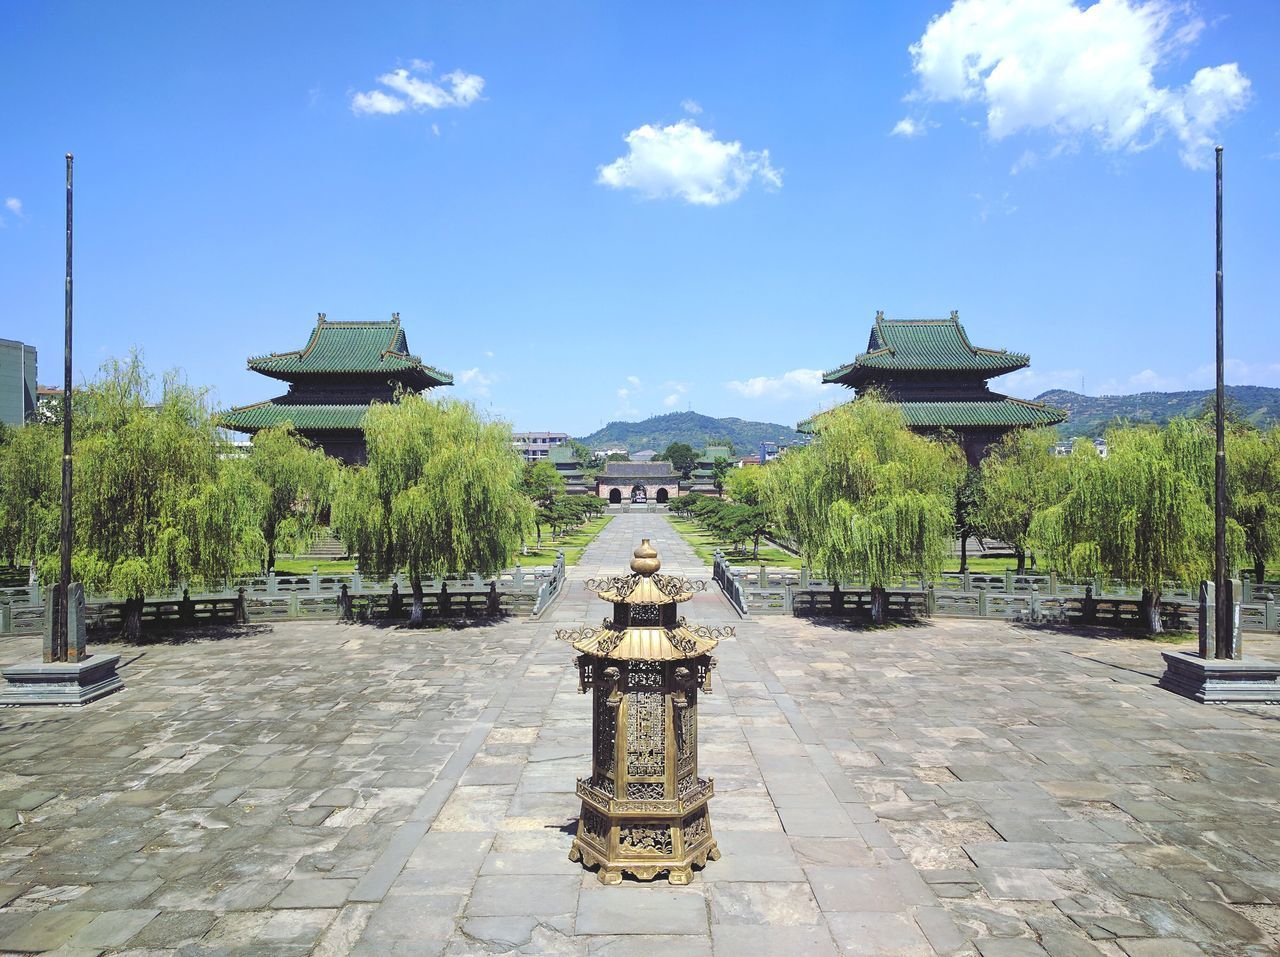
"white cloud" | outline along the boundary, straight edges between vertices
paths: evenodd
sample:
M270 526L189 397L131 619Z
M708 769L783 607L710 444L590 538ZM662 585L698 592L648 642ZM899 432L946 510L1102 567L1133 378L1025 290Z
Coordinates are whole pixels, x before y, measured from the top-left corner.
M633 387L639 388L641 385L641 381L638 376L632 375L626 376L626 381Z
M909 138L924 135L927 131L925 123L908 117L900 120L895 125L889 135L908 137Z
M490 386L500 379L497 374L485 373L478 368L471 368L458 373L455 378L457 385L477 396L490 396Z
M23 205L20 199L13 197L7 197L4 203L6 209L13 214L19 217L23 217Z
M406 107L405 101L379 90L357 93L353 96L351 105L352 111L358 115L365 114L374 114L393 115L402 112Z
M432 63L415 59L409 69L399 68L378 77L376 81L392 93L377 89L355 93L351 100L351 110L358 115L369 114L395 115L409 109L420 112L448 108L466 108L482 97L485 81L481 76L455 70L440 77L437 83L432 77Z
M746 398L766 398L783 400L793 398L818 396L838 388L822 384L822 371L802 368L792 370L777 376L769 377L765 376L755 377L742 381L737 380L726 382L726 388Z
M1062 138L1093 136L1105 150L1143 150L1169 131L1180 140L1182 161L1192 168L1210 165L1214 136L1220 124L1248 103L1250 82L1233 63L1199 69L1185 86L1158 87L1155 70L1180 58L1204 29L1204 22L1190 13L1190 6L1166 0L1100 0L1084 9L1074 0L955 0L949 10L931 20L922 37L909 48L920 86L914 98L981 104L986 110L988 133L997 140L1026 130L1044 130Z
M598 168L597 183L617 189L633 189L649 199L678 197L691 204L713 206L737 199L754 181L774 190L782 185L782 173L771 165L768 150L746 151L738 141L726 142L717 140L712 131L703 130L693 121L685 119L665 127L646 124L627 134L628 153L611 163Z
M1027 367L1002 377L993 386L996 390L1021 398L1031 399L1046 391L1058 389L1080 392L1084 373L1079 369L1050 370L1042 371Z
M681 106L684 111L691 115L698 115L702 113L703 109L697 101L690 98L682 101Z
M664 407L671 408L677 405L689 390L688 384L672 381L668 381L663 384L663 390L669 393L662 399Z

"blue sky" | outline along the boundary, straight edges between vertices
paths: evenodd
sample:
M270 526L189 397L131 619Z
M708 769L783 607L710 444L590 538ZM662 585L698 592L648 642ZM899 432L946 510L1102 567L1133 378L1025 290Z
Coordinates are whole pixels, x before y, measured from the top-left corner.
M76 369L89 375L105 357L139 345L153 369L179 366L227 406L276 395L275 383L245 371L245 356L302 346L319 311L334 319L402 318L415 353L458 377L456 392L523 428L588 432L604 421L681 409L790 423L844 395L816 385L816 376L861 352L877 308L892 317L944 316L956 308L975 343L1031 353L1032 370L998 382L1020 396L1055 387L1115 392L1211 385L1213 298L1213 140L1227 145L1227 318L1231 381L1280 386L1276 322L1280 209L1279 5L1269 2L1142 3L1110 0L1091 8L1068 0L794 4L111 4L8 2L0 18L0 335L38 346L42 381L57 381L62 337L63 152L76 153Z

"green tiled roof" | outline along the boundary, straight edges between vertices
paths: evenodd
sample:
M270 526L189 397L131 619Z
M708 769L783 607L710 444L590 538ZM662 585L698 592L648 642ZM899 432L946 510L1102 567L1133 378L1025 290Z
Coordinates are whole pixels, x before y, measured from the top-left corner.
M823 378L824 383L857 384L845 380L870 378L865 375L850 376L858 370L915 371L977 371L992 376L1004 374L1026 366L1030 362L1027 355L971 346L957 315L953 313L949 319L906 320L891 320L878 313L870 335L867 351L857 356L853 362L826 373Z
M1003 398L996 401L974 401L902 402L897 404L902 410L910 427L973 427L1046 426L1065 421L1066 413L1062 410L1039 403L1011 398Z
M918 401L894 402L902 411L909 426L922 429L939 428L953 429L1033 427L1050 426L1067 420L1067 413L1063 410L1040 403L992 394L995 398L985 401ZM797 424L797 431L813 435L820 426L824 412Z
M360 429L370 406L359 404L326 405L310 404L285 404L268 400L263 402L231 409L220 417L219 425L242 432L252 432L288 421L299 431L331 431Z
M390 377L411 382L420 388L452 384L452 375L423 364L420 358L409 353L406 337L397 313L390 322L358 322L328 321L322 313L306 346L301 350L249 358L249 369L274 377L291 381L300 376L352 373L361 374L387 373Z

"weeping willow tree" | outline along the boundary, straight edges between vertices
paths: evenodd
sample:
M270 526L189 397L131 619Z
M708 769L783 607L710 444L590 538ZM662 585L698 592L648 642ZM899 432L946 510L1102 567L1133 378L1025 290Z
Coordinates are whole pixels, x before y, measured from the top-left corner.
M1024 573L1030 526L1036 514L1058 501L1064 493L1067 469L1065 458L1054 454L1053 446L1057 440L1056 431L1049 429L1020 429L1006 434L988 452L979 469L976 507L973 515L975 522L984 532L1001 540L1014 548L1019 573Z
M166 590L186 580L216 586L249 561L257 565L264 544L255 519L263 503L257 490L240 469L227 467L227 444L219 435L204 391L188 386L173 373L165 376L158 394L138 354L124 360L110 360L76 398L73 572L89 589L107 589L126 600L125 634L133 639L139 635L142 604L146 594ZM41 562L45 579L56 578L56 539L49 541Z
M1254 582L1265 582L1266 562L1280 555L1280 431L1274 428L1266 432L1244 429L1233 430L1227 434L1227 471L1230 515L1241 528L1244 536L1244 548L1253 565Z
M307 544L322 515L328 510L339 467L338 463L298 434L287 423L260 430L253 436L251 452L239 465L247 471L249 478L260 486L259 495L263 505L259 513L259 528L266 547L266 569L273 569L277 549L296 551Z
M1067 461L1066 487L1062 499L1035 515L1029 533L1031 544L1045 552L1056 567L1077 576L1106 575L1141 585L1144 624L1151 633L1161 633L1160 597L1164 582L1171 580L1189 585L1212 576L1214 521L1213 496L1214 444L1212 434L1196 423L1176 419L1164 428L1124 428L1107 432L1108 456L1102 458L1087 443L1079 443ZM1241 553L1243 541L1239 524L1228 522L1228 546L1233 565Z
M532 504L522 490L523 461L512 446L509 427L482 419L470 405L453 400L431 401L410 393L394 403L372 405L364 423L369 464L345 471L332 505L332 521L351 551L359 553L361 569L377 575L389 575L404 567L412 587L411 625L422 624L424 578L468 571L490 574L508 565L532 521Z
M953 533L955 491L964 474L964 456L956 446L922 437L910 431L899 408L869 395L822 415L815 441L805 449L792 450L764 469L761 492L772 520L797 544L808 562L834 580L844 580L864 572L871 587L872 621L883 624L887 612L886 587L893 578L912 572L931 574L941 571Z
M56 549L60 518L60 463L61 431L52 425L31 422L21 429L7 430L4 443L0 445L0 554L9 564L25 563L34 572L41 556Z

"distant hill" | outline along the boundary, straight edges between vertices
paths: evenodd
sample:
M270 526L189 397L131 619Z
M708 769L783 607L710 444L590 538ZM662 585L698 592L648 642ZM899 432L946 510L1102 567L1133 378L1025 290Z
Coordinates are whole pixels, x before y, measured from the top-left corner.
M1067 390L1050 390L1036 397L1036 401L1067 410L1069 414L1068 421L1057 427L1064 438L1100 436L1108 426L1119 421L1164 423L1177 416L1198 416L1215 393L1211 390L1168 392L1152 392L1113 396L1087 396ZM1256 386L1227 386L1228 401L1238 415L1261 427L1280 424L1280 388Z
M672 442L685 442L699 452L709 445L729 440L738 454L751 454L764 441L790 443L800 437L791 425L749 421L738 418L716 418L693 412L676 412L651 417L639 422L612 421L592 434L578 439L590 448L623 447L632 452L651 449L661 452Z

